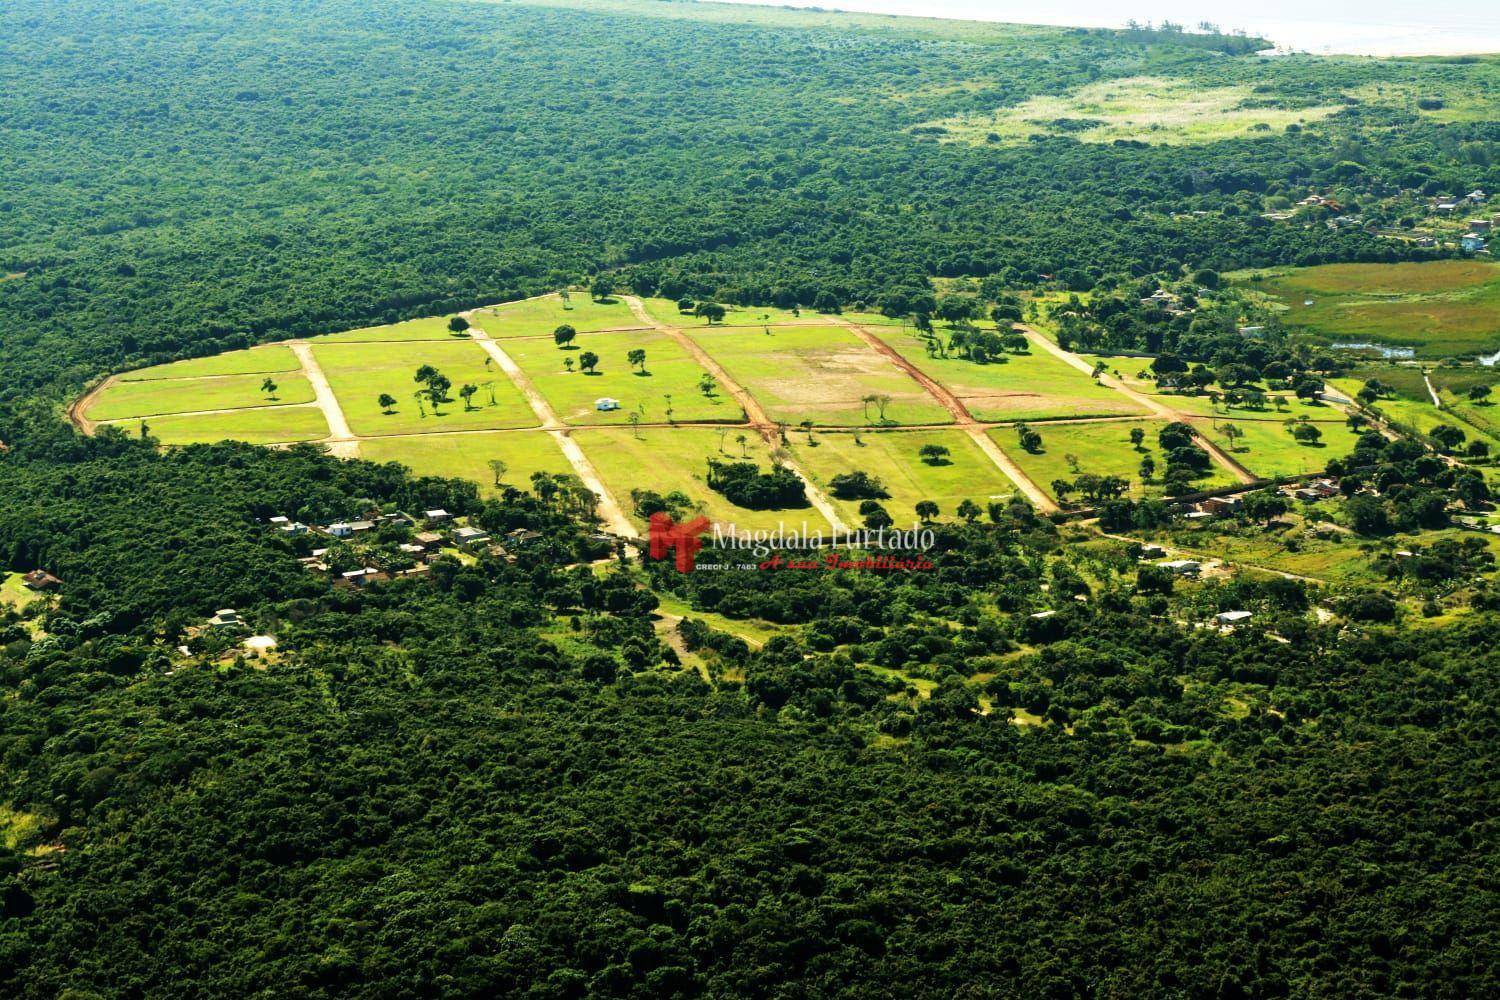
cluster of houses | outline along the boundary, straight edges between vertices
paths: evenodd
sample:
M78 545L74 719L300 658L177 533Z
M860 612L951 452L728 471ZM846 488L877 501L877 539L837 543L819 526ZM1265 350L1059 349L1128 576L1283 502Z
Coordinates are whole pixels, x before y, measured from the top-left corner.
M1154 309L1159 309L1172 315L1185 315L1195 311L1190 308L1184 307L1180 296L1166 289L1159 288L1149 296L1141 298L1139 302L1143 308Z
M1185 558L1167 558L1167 552L1161 545L1147 544L1142 546L1138 558L1142 561L1148 561L1178 577L1197 578L1203 570L1202 561ZM1214 624L1227 631L1247 623L1253 618L1253 613L1246 610L1229 610L1214 615Z
M432 564L446 548L477 555L482 552L505 555L514 561L514 552L540 539L542 535L534 530L519 528L508 532L498 541L482 528L464 523L442 508L423 511L420 519L401 512L390 513L372 512L362 519L336 522L320 526L309 526L282 516L269 518L268 524L275 530L292 535L315 534L339 541L355 541L383 526L399 524L422 528L412 534L410 540L399 544L398 549L415 562L410 568L393 573L377 566L365 566L338 572L335 586L360 587L392 579L394 575L408 576L427 574ZM312 572L331 573L326 559L330 547L316 548L300 561Z

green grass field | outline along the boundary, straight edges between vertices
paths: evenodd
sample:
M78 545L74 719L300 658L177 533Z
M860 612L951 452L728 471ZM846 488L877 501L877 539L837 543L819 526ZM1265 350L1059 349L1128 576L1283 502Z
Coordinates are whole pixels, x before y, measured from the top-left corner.
M873 331L921 371L953 392L976 419L987 421L1031 420L1053 417L1132 415L1144 413L1141 407L1116 390L1095 384L1089 376L1039 349L1022 355L1008 355L1004 363L979 364L960 358L929 357L922 339L913 332L886 329Z
M0 577L0 609L11 609L20 611L40 597L38 593L27 588L22 581L23 573L13 572Z
M298 370L299 364L289 347L279 345L270 345L250 349L235 351L203 358L195 358L125 373L119 376L120 381L147 381L160 379L187 378L243 374L292 372Z
M318 337L311 341L315 344L359 342L442 341L462 339L467 334L455 334L448 327L450 316L421 318L388 325L346 331Z
M165 445L204 443L232 440L261 444L318 440L328 436L329 430L320 409L314 405L259 408L189 416L170 416L146 418L149 434ZM135 434L139 431L140 417L116 422L126 433Z
M1188 78L1142 77L1107 80L1088 84L1065 96L1043 95L992 112L970 113L923 124L945 130L943 141L981 144L1022 142L1037 135L1068 135L1082 142L1097 143L1131 140L1166 145L1214 142L1316 121L1340 109L1334 104L1304 107L1260 106L1250 85L1208 87Z
M832 476L859 470L879 478L891 497L880 501L900 527L909 526L916 520L914 506L920 500L932 500L940 506L942 519L952 519L958 502L970 498L983 509L990 501L1014 495L1016 486L1003 474L966 433L958 430L916 431L872 431L859 434L859 443L850 432L814 432L815 447L807 444L806 435L794 432L790 435L799 464L826 493ZM940 465L928 465L917 456L920 448L929 443L949 448L949 460ZM849 526L860 525L859 502L833 498Z
M728 427L722 432L705 428L646 428L636 434L621 428L588 428L571 433L627 514L643 529L646 522L635 513L630 497L632 488L648 489L664 494L677 489L700 504L700 513L721 524L735 524L740 528L773 530L783 522L789 530L800 529L804 521L810 530L831 531L826 519L813 507L783 511L750 511L737 506L706 486L707 458L712 457L724 460L754 460L766 469L770 464L769 450L757 435L747 434L745 459L735 437L743 432Z
M1136 387L1158 399L1165 405L1185 414L1209 417L1230 421L1264 421L1279 422L1286 419L1304 417L1317 422L1343 422L1346 418L1344 412L1330 405L1298 399L1292 392L1278 392L1267 396L1282 398L1281 409L1271 400L1260 410L1244 406L1232 406L1221 400L1217 406L1208 394L1197 396L1156 392L1151 383Z
M233 375L160 381L117 382L105 389L82 416L94 421L224 409L279 406L312 402L315 395L306 378L299 374L286 373L271 376L278 387L274 398L261 390L265 375Z
M1305 268L1236 273L1235 281L1270 297L1285 309L1281 316L1288 325L1326 343L1372 343L1413 347L1421 358L1492 352L1500 348L1500 264L1470 260L1448 260L1429 262L1388 264L1336 264Z
M1160 497L1162 493L1160 479L1165 463L1157 441L1157 432L1167 424L1154 418L1135 421L1038 425L1034 428L1042 435L1044 451L1035 455L1020 449L1016 432L1007 428L992 428L990 435L1036 484L1054 498L1058 499L1052 485L1055 480L1075 481L1080 474L1111 475L1128 479L1131 497ZM1212 465L1208 475L1195 480L1195 488L1207 489L1230 484L1235 480L1219 465ZM1156 462L1156 469L1151 482L1143 482L1140 475L1140 462L1148 455ZM1130 441L1131 428L1140 428L1146 433L1139 451Z
M572 468L552 436L542 431L497 431L459 434L434 434L400 438L370 439L360 443L360 457L373 462L398 462L418 475L464 478L477 483L486 497L497 493L490 461L497 460L507 463L500 484L530 490L530 478L533 472L572 473Z
M585 291L571 292L566 304L557 294L500 305L474 313L471 321L497 340L520 336L550 335L560 325L568 324L580 333L614 329L642 328L646 326L621 298L613 297L603 302L594 301Z
M886 419L899 424L951 423L951 415L912 378L845 328L825 326L771 328L769 335L762 330L720 329L693 333L698 341L728 372L758 400L771 418L795 425L807 419L818 425L856 426L874 423L878 418L877 406L861 404L862 397L879 393L891 397L885 411Z
M354 434L369 435L534 426L538 421L522 394L477 344L468 340L439 343L336 344L318 343L313 349ZM413 374L423 364L431 364L452 381L451 400L435 416L430 406L413 398L418 387ZM473 399L474 409L466 411L456 392L466 383L482 387ZM383 413L377 399L384 392L398 399L393 414Z
M667 394L671 395L672 420L741 422L745 417L739 405L720 387L711 398L703 394L698 383L706 372L673 338L663 333L644 331L581 334L576 342L577 349L562 351L549 338L509 340L503 349L527 374L563 422L572 424L626 425L629 413L638 412L643 422L667 422ZM577 370L580 355L587 350L599 356L601 362L593 375ZM629 364L626 354L635 347L646 351L645 375ZM594 403L600 396L619 399L621 410L600 413ZM569 372L564 366L564 358L573 361L576 370Z
M826 324L827 318L810 309L794 310L768 306L741 306L724 304L726 311L724 319L713 327L749 327L769 325L811 325ZM642 300L648 314L662 323L680 328L709 327L705 318L681 312L676 301L659 298L648 298Z
M1352 451L1358 435L1343 424L1320 423L1316 425L1323 437L1317 445L1299 443L1282 423L1221 420L1194 418L1192 422L1203 436L1231 452L1234 458L1256 475L1267 478L1320 472L1333 458L1342 457ZM1239 429L1243 436L1236 439L1231 450L1229 437L1221 430L1227 424Z

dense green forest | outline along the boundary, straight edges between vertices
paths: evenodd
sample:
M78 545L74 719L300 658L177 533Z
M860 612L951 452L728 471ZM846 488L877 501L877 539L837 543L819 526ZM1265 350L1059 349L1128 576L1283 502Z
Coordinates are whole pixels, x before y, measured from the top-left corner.
M61 407L94 377L129 366L493 302L606 273L635 291L757 304L867 303L960 276L1015 290L1112 288L1158 272L1432 256L1434 252L1353 229L1268 223L1264 203L1338 185L1348 198L1500 188L1499 127L1481 105L1497 80L1494 60L1262 59L1240 38L978 26L616 0L559 4L301 0L109 3L12 0L0 31L0 571L52 570L64 586L40 616L0 611L0 994L19 996L1485 996L1500 990L1496 749L1500 744L1500 599L1479 598L1454 621L1403 621L1387 597L1354 593L1321 618L1315 588L1290 578L1210 580L1187 589L1137 569L1126 543L1082 540L1016 501L939 529L934 571L912 575L708 572L681 576L665 564L600 566L590 518L530 491L482 501L473 483L412 477L399 468L232 444L161 450L115 431L80 437ZM949 142L925 124L1141 75L1251 90L1260 102L1341 108L1311 125L1204 143ZM469 514L492 531L531 528L542 536L524 559L439 560L427 579L339 590L298 563L308 548L266 529L265 518L347 519L373 508ZM1418 446L1371 437L1355 455L1388 488L1387 521L1438 526L1459 474ZM1302 367L1299 357L1230 351L1217 330L1104 306L1077 333L1234 365ZM277 656L254 664L192 630L222 606L278 637ZM651 616L666 600L686 605L685 654L664 641ZM1263 627L1227 634L1190 620L1248 606ZM1146 528L1162 505L1120 501L1107 515Z

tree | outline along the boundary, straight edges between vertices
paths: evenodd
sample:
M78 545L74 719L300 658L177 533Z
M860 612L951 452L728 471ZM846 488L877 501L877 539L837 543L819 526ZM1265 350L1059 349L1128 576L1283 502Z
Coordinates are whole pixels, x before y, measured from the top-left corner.
M463 402L465 411L474 409L471 402L472 398L478 391L478 387L473 384L465 384L460 389L458 393Z
M1291 429L1291 433L1294 439L1300 443L1310 445L1318 443L1322 436L1321 430L1315 425L1309 422L1297 422Z
M1129 438L1133 447L1139 451L1142 447L1146 431L1142 428L1138 426L1130 428Z
M879 478L873 476L861 469L836 475L829 480L829 491L839 499L852 500L883 499L890 495Z
M1273 489L1263 489L1247 494L1242 498L1240 511L1245 517L1261 522L1267 527L1278 517L1287 512L1290 506L1285 496Z
M798 424L804 431L807 437L808 445L814 444L813 432L813 422L809 419L805 419Z
M614 292L615 288L613 280L602 274L595 277L591 283L589 289L592 300L602 302L610 298Z
M569 324L562 324L555 328L553 335L554 343L559 347L564 349L576 339L577 332L573 326Z
M276 382L270 377L266 377L261 384L261 391L267 394L270 399L275 400L277 396L278 386Z
M448 327L449 331L455 334L459 334L468 330L470 326L469 320L462 316L456 315L451 317L448 323Z
M718 384L716 377L710 373L706 372L699 379L698 386L703 395L711 399L715 394Z
M694 308L694 314L707 320L708 325L713 325L723 320L727 310L723 305L715 302L705 301L697 304Z
M924 463L934 466L948 464L950 452L948 447L933 443L929 443L921 446L918 453L920 458Z
M940 510L938 505L934 502L930 500L922 500L916 503L914 510L923 523L930 523L939 516Z
M594 373L600 360L597 354L591 351L583 351L578 358L578 362L581 369L586 372L592 374Z
M1041 434L1028 425L1022 424L1017 426L1018 440L1022 449L1032 454L1039 454L1043 449L1043 440Z
M639 430L639 425L642 419L639 411L631 411L627 416L627 422L630 426L634 437L639 440L641 437Z
M886 411L888 406L892 400L891 396L887 394L875 394L872 400L876 406L878 413L879 422L883 424L887 422Z
M384 414L390 415L398 401L395 397L387 393L381 393L378 398L378 404Z
M500 459L490 459L487 463L492 473L493 485L498 488L501 484L501 481L508 469L508 464L504 461Z
M970 524L976 522L982 513L982 509L971 499L964 499L958 505L956 509L957 515Z
M1492 391L1490 385L1478 384L1470 388L1468 392L1468 396L1470 400L1478 404L1485 404L1491 395Z
M1220 431L1228 441L1230 451L1237 451L1236 441L1244 436L1244 432L1238 427L1232 424L1227 423L1221 426Z
M639 369L642 375L646 374L645 364L647 356L646 351L640 348L628 350L627 355L628 364Z
M1466 438L1465 432L1459 428L1444 424L1435 426L1428 432L1430 437L1439 444L1444 452L1451 452L1459 447Z
M1058 478L1053 480L1050 484L1053 494L1059 502L1066 503L1068 497L1075 489L1074 484L1068 480Z
M1156 465L1155 461L1150 455L1146 455L1141 460L1139 466L1139 472L1140 476L1143 481L1150 481L1156 470Z
M735 438L736 442L741 447L742 457L748 457L748 451L747 446L748 438L745 433L738 433Z

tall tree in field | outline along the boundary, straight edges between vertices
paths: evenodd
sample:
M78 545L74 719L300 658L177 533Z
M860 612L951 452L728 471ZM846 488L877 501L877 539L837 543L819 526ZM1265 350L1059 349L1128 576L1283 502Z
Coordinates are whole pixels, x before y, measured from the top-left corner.
M396 398L388 393L381 393L378 398L378 404L384 414L388 415L392 413L397 402Z
M458 315L451 317L448 323L448 327L449 331L455 334L460 334L465 332L470 328L470 324L467 318Z
M747 446L748 438L745 433L740 433L736 435L736 442L740 446L742 453L742 457L748 457L748 451Z
M573 326L569 324L561 324L553 331L553 338L556 345L560 348L566 349L576 338L577 332Z
M705 372L699 379L698 386L703 395L711 399L713 397L718 385L717 379L711 373Z
M265 393L272 401L277 398L278 385L272 378L266 377L261 384L261 391Z
M590 285L590 295L596 301L608 300L614 291L614 282L606 276L601 275L594 278Z
M967 522L971 524L978 520L982 513L981 508L971 499L965 499L959 503L956 509L956 513Z
M459 395L463 401L465 411L474 409L471 402L472 398L478 391L478 387L473 384L464 384L459 391Z
M593 374L600 360L597 354L591 351L585 351L580 354L578 361L581 368L586 372Z
M1138 426L1132 428L1129 433L1129 438L1133 446L1136 450L1140 450L1144 441L1145 433L1143 428Z
M505 461L498 459L490 459L487 463L492 473L493 481L494 486L498 488L501 484L502 479L508 469L508 465Z
M940 510L938 505L934 502L930 500L921 500L915 506L915 512L923 523L930 523L939 516Z
M637 439L642 439L638 428L641 421L641 414L637 411L633 411L627 415L627 422L631 427L633 436Z
M646 351L640 348L637 348L627 351L627 361L633 367L637 367L642 375L646 374L645 364L647 356Z

